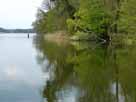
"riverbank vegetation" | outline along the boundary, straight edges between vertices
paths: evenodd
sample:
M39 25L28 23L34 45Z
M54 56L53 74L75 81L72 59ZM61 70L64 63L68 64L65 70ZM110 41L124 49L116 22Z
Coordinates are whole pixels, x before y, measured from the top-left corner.
M33 24L34 27L37 33L40 34L44 35L48 33L52 34L57 31L66 31L68 35L71 39L75 40L80 39L85 39L87 40L96 39L100 41L107 41L111 40L113 35L116 39L119 36L127 36L132 35L132 39L136 33L136 0L48 0L50 1L44 0L42 4L41 8L38 9L37 18L37 19Z
M47 40L43 40L43 37L39 36L42 39L36 38L35 42L36 41L40 41L36 43L36 47L38 51L40 54L37 55L37 60L45 74L49 71L49 76L50 76L43 89L42 92L43 97L49 102L57 102L62 99L66 102L69 96L69 91L70 93L70 100L74 98L71 98L71 94L76 99L77 102L119 102L119 100L124 100L124 102L136 102L135 100L136 92L136 82L134 81L136 76L136 67L135 69L136 63L135 64L136 56L135 58L136 52L136 46L134 45L110 45L97 43L93 42L93 43L88 42L82 43L84 42L74 42L74 44L69 44L65 45L61 44L61 46L56 43L52 42L48 42ZM124 98L119 98L120 96ZM75 96L75 92L77 93Z

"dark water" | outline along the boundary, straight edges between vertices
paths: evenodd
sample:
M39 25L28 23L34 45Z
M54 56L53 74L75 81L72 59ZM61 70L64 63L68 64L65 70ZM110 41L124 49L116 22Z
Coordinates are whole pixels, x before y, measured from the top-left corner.
M29 40L26 35L16 35L12 36L8 35L0 35L0 77L0 102L136 102L136 46L134 45L114 44L104 45L93 43L77 43L73 42L69 44L63 43L58 43L58 44L45 41L38 37L34 37L31 35Z

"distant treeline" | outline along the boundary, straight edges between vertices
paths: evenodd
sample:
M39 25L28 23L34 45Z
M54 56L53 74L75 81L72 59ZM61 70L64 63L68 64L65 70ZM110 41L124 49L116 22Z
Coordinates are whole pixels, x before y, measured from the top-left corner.
M33 33L36 32L32 29L8 29L0 28L0 33Z

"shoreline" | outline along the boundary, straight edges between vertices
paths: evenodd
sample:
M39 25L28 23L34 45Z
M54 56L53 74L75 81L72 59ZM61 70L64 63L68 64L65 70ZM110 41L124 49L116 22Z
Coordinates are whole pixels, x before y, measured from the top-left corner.
M66 32L62 31L57 31L59 32L45 34L44 36L44 40L52 42L59 44L65 44L69 42L70 41L70 37L68 36Z
M72 41L80 42L84 41L82 42L87 41L93 41L91 40L82 39L78 39L78 37L74 36L70 37L67 33L68 32L62 31L57 31L59 32L45 34L44 37L45 40L53 42L60 44L64 44L68 43ZM111 36L111 38L112 36L111 43L115 44L119 43L123 44L128 45L136 44L136 35L134 38L134 35L122 34L118 34L118 35Z

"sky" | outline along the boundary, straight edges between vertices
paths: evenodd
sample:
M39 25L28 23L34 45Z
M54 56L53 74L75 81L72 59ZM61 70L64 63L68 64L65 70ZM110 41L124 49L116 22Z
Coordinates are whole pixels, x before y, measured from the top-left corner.
M32 26L31 27L32 22L36 19L36 16L37 8L40 7L41 4L43 0L0 0L0 27L11 29L21 28L23 29L27 28L31 28Z

